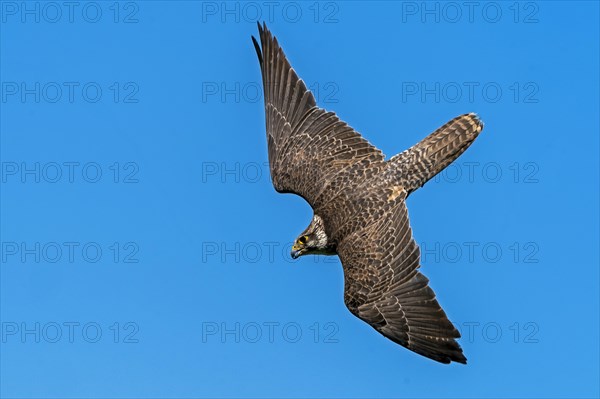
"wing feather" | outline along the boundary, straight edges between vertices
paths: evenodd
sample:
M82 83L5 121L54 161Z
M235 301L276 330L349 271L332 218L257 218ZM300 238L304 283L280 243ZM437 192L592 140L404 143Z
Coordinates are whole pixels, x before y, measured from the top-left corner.
M344 122L334 113L325 110L316 106L315 98L291 66L277 40L267 28L265 24L259 26L260 46L256 39L252 37L261 67L265 104L267 139L271 176L276 191L295 193L303 197L315 208L328 202L331 197L340 194L340 181L346 183L345 190L359 186L368 174L357 169L374 169L371 173L382 170L384 166L384 155Z
M345 303L351 312L372 326L389 339L417 353L443 363L457 362L466 363L462 350L456 340L460 335L448 318L436 299L433 291L428 285L428 279L418 271L420 264L420 251L412 236L407 210L402 196L388 203L386 213L371 224L347 236L338 246L338 252L344 268L345 284Z

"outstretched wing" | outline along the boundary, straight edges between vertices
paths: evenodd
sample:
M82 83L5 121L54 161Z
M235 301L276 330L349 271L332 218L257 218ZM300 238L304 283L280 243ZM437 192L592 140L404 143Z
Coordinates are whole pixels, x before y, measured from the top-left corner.
M466 363L462 350L455 339L461 336L449 320L437 301L434 292L428 285L428 279L418 271L420 264L420 253L419 248L412 236L407 209L403 198L399 197L390 201L385 213L371 224L347 236L338 246L338 252L344 268L345 284L345 304L353 314L365 321L382 334L391 340L417 353L443 363L457 362Z
M291 192L300 195L311 204L314 208L338 193L343 185L345 190L357 186L367 177L368 173L375 173L380 168L372 168L373 164L383 165L384 155L333 113L317 107L314 97L290 65L276 39L267 28L265 24L258 24L261 45L252 37L261 67L263 83L266 115L266 126L271 177L276 190L280 192Z

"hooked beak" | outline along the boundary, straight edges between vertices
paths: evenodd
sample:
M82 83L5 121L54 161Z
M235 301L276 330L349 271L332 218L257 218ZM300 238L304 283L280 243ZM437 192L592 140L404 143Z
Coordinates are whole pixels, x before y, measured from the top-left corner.
M293 259L296 259L301 255L302 251L301 249L296 246L293 246L290 254Z

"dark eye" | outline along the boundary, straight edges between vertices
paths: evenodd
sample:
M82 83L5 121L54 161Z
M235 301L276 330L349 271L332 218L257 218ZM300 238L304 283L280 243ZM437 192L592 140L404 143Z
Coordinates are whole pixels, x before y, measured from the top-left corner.
M298 243L305 244L307 241L307 236L304 236L300 237L298 241L300 242Z

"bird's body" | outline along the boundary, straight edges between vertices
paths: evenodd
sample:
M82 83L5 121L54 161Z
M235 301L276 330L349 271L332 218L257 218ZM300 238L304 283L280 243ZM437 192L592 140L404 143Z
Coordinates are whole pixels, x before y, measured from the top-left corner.
M350 311L390 339L418 353L444 363L467 362L456 340L460 335L446 316L428 285L428 280L419 271L420 251L412 236L405 201L410 194L442 170L464 152L482 130L483 125L475 114L466 114L455 118L409 149L387 160L382 153L333 113L317 107L314 97L291 67L278 43L265 26L259 25L261 45L253 38L261 66L264 85L268 149L271 176L276 191L299 194L312 206L314 213L311 223L295 242L291 252L294 258L307 254L339 255L344 269L344 301Z

